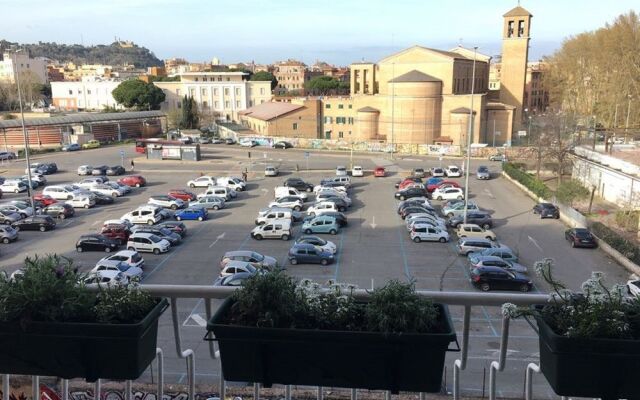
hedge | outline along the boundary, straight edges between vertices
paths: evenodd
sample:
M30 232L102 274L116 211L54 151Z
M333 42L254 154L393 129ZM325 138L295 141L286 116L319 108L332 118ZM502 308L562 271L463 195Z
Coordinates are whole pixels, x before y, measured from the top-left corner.
M626 239L619 234L600 222L594 222L591 226L592 232L602 240L633 262L640 265L640 247L635 243Z
M539 197L546 199L550 199L552 195L551 191L544 183L544 182L536 178L510 163L505 163L503 166L503 171L508 175L523 185Z

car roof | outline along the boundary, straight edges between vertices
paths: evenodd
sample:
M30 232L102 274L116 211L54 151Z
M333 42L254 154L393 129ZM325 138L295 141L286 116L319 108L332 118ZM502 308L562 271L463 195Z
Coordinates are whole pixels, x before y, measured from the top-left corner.
M138 237L149 238L149 237L154 235L154 234L146 232L141 232L136 230L136 231L131 234L130 237L130 238L134 237Z
M121 250L114 254L114 256L118 256L117 255L130 257L134 255L139 252L132 250Z
M237 250L235 251L229 251L224 254L224 257L243 256L250 256L257 252L246 250Z
M294 248L298 249L303 248L315 248L318 246L308 243L296 243L292 246L292 250Z
M483 238L461 238L460 237L459 242L467 242L471 241L476 242L481 242L493 244L493 243L491 240Z
M501 257L497 256L484 255L480 255L476 258L480 261L501 261L508 262L505 260Z
M480 267L475 268L482 272L508 272L503 268L495 266L480 266Z
M253 267L252 263L244 261L236 260L230 260L229 262L225 264L225 268L233 266L234 267L249 267L253 268Z
M468 224L461 224L460 223L459 228L464 227L475 227L480 228L480 226L476 224L466 223Z

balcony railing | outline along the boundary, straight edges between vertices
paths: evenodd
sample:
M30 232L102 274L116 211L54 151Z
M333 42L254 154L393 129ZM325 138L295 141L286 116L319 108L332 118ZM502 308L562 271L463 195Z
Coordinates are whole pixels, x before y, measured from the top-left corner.
M523 306L546 303L549 299L548 295L540 294L461 292L418 291L419 295L427 297L436 302L462 307L462 330L457 332L461 352L460 357L453 362L452 368L453 372L452 395L454 400L458 400L460 396L461 372L466 370L468 365L470 346L469 342L473 309L480 309L486 315L486 306L498 310L505 302ZM141 288L154 296L168 298L170 302L172 324L175 344L175 350L178 357L186 360L186 376L188 383L189 400L195 399L196 389L196 376L195 351L184 347L181 337L181 325L178 314L178 300L197 299L203 300L207 321L211 318L213 311L212 300L227 298L236 288L189 285L142 285ZM508 361L508 348L510 333L510 317L501 314L501 327L499 332L494 332L494 336L499 340L499 349L496 353L496 359L490 362L488 392L490 400L496 399L498 374L503 371ZM165 382L164 369L164 356L167 349L158 348L156 356L156 375L157 399L163 399ZM524 391L526 399L533 399L532 386L533 374L541 371L537 364L529 362L525 371L520 371L525 374ZM3 375L2 400L10 400L10 375ZM208 358L219 359L219 352L212 341L208 341ZM220 399L226 399L226 383L221 373L218 384ZM69 381L62 379L61 384L62 400L69 400ZM131 381L126 381L124 395L127 400L131 400L133 396ZM95 384L94 399L101 399L101 383L99 379ZM370 295L364 290L355 290L354 295L360 299L366 299ZM39 392L39 377L32 377L33 394ZM260 400L260 384L254 384L254 400ZM284 398L290 400L292 391L291 386L284 386ZM324 396L323 387L317 387L317 400L322 400ZM351 399L356 400L358 396L358 389L351 389ZM392 394L387 391L384 399L389 400ZM420 400L425 399L425 393L420 393Z

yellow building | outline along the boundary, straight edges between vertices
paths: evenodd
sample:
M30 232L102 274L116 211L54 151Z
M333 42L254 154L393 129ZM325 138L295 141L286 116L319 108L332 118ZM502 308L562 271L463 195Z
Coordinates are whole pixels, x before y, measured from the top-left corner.
M290 102L271 102L260 104L239 112L239 117L242 125L250 129L259 134L266 136L278 136L313 139L319 136L319 125L317 121L317 116L320 111L320 100L295 99Z

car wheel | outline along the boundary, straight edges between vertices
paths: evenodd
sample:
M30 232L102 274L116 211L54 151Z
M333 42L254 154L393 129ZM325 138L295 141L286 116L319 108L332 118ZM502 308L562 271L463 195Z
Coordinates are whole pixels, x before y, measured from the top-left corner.
M442 238L439 238L439 242L442 243L446 243L447 241L448 240L444 237L440 237Z
M571 243L571 247L574 248L576 247L575 243L573 240Z
M11 221L7 220L3 223L5 223L5 225L11 225Z
M10 240L7 238L3 238L3 243L6 244L10 243Z
M192 182L189 186L191 187L189 188L195 188L195 186Z
M342 207L338 208L338 211L343 212L347 211L346 210L346 208L345 207Z
M284 241L288 241L289 239L289 235L285 234L284 233L281 237L282 240Z
M296 258L292 258L291 260L290 258L290 262L292 265L296 265L298 264L298 260Z
M174 203L170 208L174 211L178 208L177 207Z
M441 201L442 200L442 196L439 196L435 199Z
M20 192L18 191L20 190L16 189L15 188L14 193L18 194Z
M76 251L80 253L83 252L83 251L82 247L76 247Z
M294 209L296 211L300 211L301 209L301 207L299 206L295 206Z
M404 201L405 200L405 196L401 196L398 198L402 201Z
M217 211L218 209L219 211L219 206L215 205L214 207L213 205L213 209Z
M242 191L243 190L239 187L235 189L237 193L238 192Z
M455 215L452 213L448 213L447 216L449 218L451 218Z
M85 204L83 207L86 209L89 209L90 207L90 205L89 204Z
M486 223L482 225L482 228L486 230L491 228L491 225L487 223Z
M198 221L203 221L203 217L201 215L199 218L198 216Z
M107 246L107 248L106 246L104 250L106 253L110 253L112 251L111 247Z
M483 283L480 287L480 289L485 292L491 291L490 290L491 288L489 284L487 283Z
M257 240L261 240L263 239L262 235L258 234L254 235L254 238Z
M337 233L338 232L334 229L331 229L329 233L332 235L336 235Z
M155 249L154 247L153 252L155 255L159 255L160 253L160 249L156 248Z
M421 241L420 237L416 237L412 240L416 243L420 243Z
M177 221L181 221L181 217L179 216L177 216L175 217Z
M530 289L528 285L526 284L524 284L520 286L520 291L523 292L528 292Z
M67 200L71 200L73 197L74 196L67 196Z
M59 214L59 215L58 217L63 220L67 217L66 216L65 214Z
M558 214L553 218L558 219L560 218L560 215Z
M46 227L44 226L40 226L39 229L41 232L45 232L46 231Z
M458 201L459 200L462 200L464 198L461 196L457 196Z
M312 233L312 230L310 229L306 229L305 231L305 235L306 234L308 235Z
M118 197L118 194L114 192L113 194L112 192L112 197L114 198Z
M135 251L137 250L133 247L128 247L127 250L131 251Z
M489 236L484 237L488 240L492 240L492 241L495 239L490 236Z
M320 264L324 266L326 266L328 264L328 260L326 259L321 259Z
M136 183L135 186L136 188L140 188L141 187L140 183Z
M312 188L307 187L306 190L306 192L311 192L312 190Z
M311 212L310 211L309 216L314 217L315 217L316 213L315 215L315 212Z

